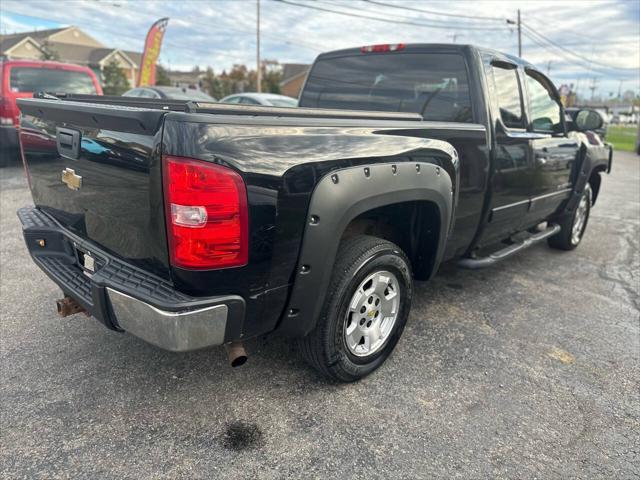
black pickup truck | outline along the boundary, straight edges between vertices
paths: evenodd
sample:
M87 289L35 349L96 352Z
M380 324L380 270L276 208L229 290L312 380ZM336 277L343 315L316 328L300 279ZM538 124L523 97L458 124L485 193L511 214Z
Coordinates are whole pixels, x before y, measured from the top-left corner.
M456 258L462 268L485 267L545 238L552 247L571 250L579 244L600 188L600 174L611 170L611 148L585 132L600 128L600 116L586 109L566 117L553 84L537 69L520 59L467 45L374 45L323 54L312 67L297 108L250 107L197 102L46 94L18 101L22 113L20 136L26 172L35 205L18 211L31 257L65 294L57 306L62 316L85 311L111 329L127 332L168 350L185 351L216 345L227 345L233 365L246 360L242 345L246 339L272 333L299 338L302 354L318 370L341 381L357 380L380 366L397 344L411 307L413 279L431 279L442 262Z

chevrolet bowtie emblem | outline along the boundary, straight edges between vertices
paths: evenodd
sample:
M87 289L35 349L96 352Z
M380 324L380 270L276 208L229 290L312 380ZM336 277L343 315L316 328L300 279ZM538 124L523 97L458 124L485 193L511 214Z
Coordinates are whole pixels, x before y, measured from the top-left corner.
M69 168L65 168L62 172L62 176L61 178L62 182L66 184L70 189L75 190L79 190L82 185L82 177L76 174L74 170Z

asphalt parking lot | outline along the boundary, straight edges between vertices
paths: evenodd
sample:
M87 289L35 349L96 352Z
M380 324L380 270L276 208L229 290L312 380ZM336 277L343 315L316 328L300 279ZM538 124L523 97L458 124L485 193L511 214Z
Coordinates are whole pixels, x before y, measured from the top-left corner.
M0 477L5 478L390 478L638 478L640 474L640 254L640 156L616 152L613 174L605 179L582 245L574 252L557 252L542 244L489 270L468 272L446 264L433 282L419 283L407 329L393 355L379 371L357 384L329 384L304 365L291 344L275 338L252 346L248 364L240 369L228 368L222 348L177 355L161 351L130 336L108 331L95 321L81 315L59 320L54 309L60 290L29 260L14 210L31 202L20 168L0 169L1 423Z

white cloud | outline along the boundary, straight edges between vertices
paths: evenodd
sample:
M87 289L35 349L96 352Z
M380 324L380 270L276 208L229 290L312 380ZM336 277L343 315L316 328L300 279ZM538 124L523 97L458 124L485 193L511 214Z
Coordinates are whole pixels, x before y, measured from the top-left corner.
M37 0L2 0L2 11L30 16L37 15L46 20L67 24L71 21L109 46L141 51L147 29L154 20L164 16L171 17L160 60L173 66L210 65L219 70L240 63L255 64L255 31L256 5L254 0L185 0L181 1L81 0L73 1L73 18L57 1ZM639 42L640 2L606 0L587 2L561 1L447 1L419 2L385 0L393 5L468 16L515 18L517 9L521 9L524 24L523 57L545 70L550 61L551 75L558 83L596 76L601 78L602 89L617 88L617 79L627 78L626 88L640 88L637 71L609 70L599 64L636 69L640 58ZM311 63L318 52L369 44L402 42L411 43L452 42L477 44L517 55L517 34L514 27L502 22L444 16L410 11L357 0L321 0L312 3L307 0L290 0L315 7L414 23L451 25L451 29L390 23L323 12L270 0L261 0L262 26L261 49L263 57L283 61ZM555 47L535 35L531 28L568 49L594 61L590 63ZM26 30L32 28L3 15L2 24L9 30Z

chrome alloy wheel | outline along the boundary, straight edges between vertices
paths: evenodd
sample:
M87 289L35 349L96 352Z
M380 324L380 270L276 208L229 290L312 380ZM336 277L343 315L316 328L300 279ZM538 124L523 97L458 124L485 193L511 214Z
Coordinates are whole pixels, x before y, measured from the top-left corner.
M345 342L350 352L354 355L360 357L371 355L382 348L394 327L398 316L401 292L397 277L389 271L376 271L365 278L351 298L344 322L344 334Z
M585 192L581 198L576 211L572 228L571 237L571 241L573 245L577 245L580 241L585 224L587 219L589 196L589 192Z

